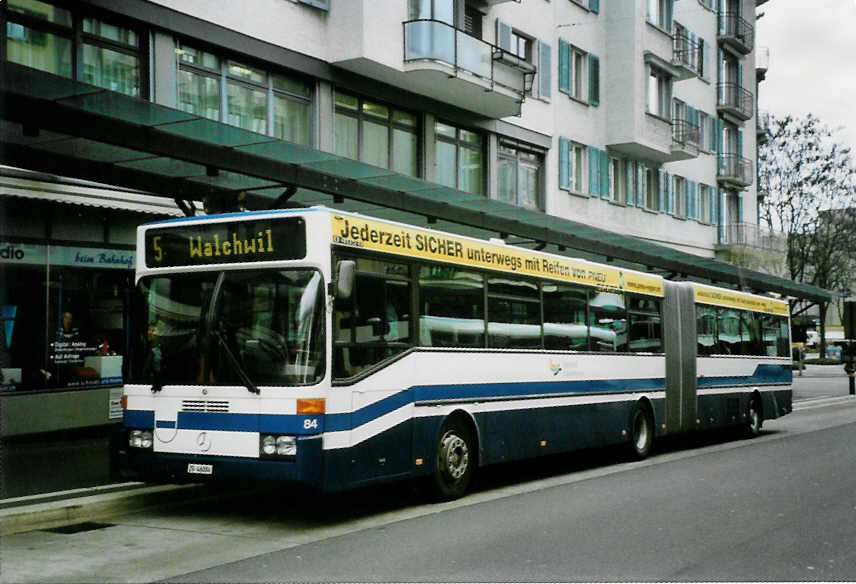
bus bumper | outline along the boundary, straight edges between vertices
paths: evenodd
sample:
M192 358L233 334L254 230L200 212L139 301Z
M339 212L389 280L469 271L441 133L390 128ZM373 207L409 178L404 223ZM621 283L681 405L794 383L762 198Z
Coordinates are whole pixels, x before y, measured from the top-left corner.
M323 481L322 439L318 436L298 437L298 454L295 460L283 460L162 453L128 447L126 440L119 450L119 468L123 478L158 483L190 483L225 480L252 480L281 481L321 488Z

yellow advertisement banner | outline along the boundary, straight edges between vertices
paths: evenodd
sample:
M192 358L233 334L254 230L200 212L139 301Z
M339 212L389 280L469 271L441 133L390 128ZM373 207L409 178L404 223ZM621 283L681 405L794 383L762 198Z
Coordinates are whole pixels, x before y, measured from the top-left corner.
M695 301L700 303L730 308L735 308L762 312L784 316L788 316L789 312L788 303L777 299L760 297L736 291L722 289L694 283Z
M519 248L466 239L454 235L391 224L380 221L344 215L332 215L332 243L336 245L451 263L458 265L495 270L602 288L616 289L636 293L663 297L663 284L660 277L586 262L531 252Z

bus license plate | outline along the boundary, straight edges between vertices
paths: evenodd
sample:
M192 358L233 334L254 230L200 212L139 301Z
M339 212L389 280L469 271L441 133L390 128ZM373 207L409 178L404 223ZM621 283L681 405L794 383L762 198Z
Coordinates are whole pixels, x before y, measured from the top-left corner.
M189 463L186 471L190 474L211 475L213 474L213 465L209 464L201 464Z

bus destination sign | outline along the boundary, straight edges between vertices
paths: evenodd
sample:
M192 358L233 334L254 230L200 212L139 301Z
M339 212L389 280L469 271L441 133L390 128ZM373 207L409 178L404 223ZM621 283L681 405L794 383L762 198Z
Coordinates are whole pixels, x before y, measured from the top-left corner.
M306 255L305 223L302 218L293 218L237 221L147 229L145 236L145 263L148 268L220 264L301 259Z

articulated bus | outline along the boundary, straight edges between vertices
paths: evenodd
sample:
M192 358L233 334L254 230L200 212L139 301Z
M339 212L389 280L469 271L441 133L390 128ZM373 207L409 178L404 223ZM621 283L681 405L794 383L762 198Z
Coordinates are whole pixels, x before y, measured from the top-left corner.
M763 421L792 411L789 308L783 301L571 258L318 207L173 219L140 227L129 375L123 398L125 435L120 452L123 467L143 480L175 482L247 477L295 482L332 491L398 479L424 477L440 500L462 496L477 469L489 464L624 442L633 456L647 456L656 437L735 425L757 434Z

